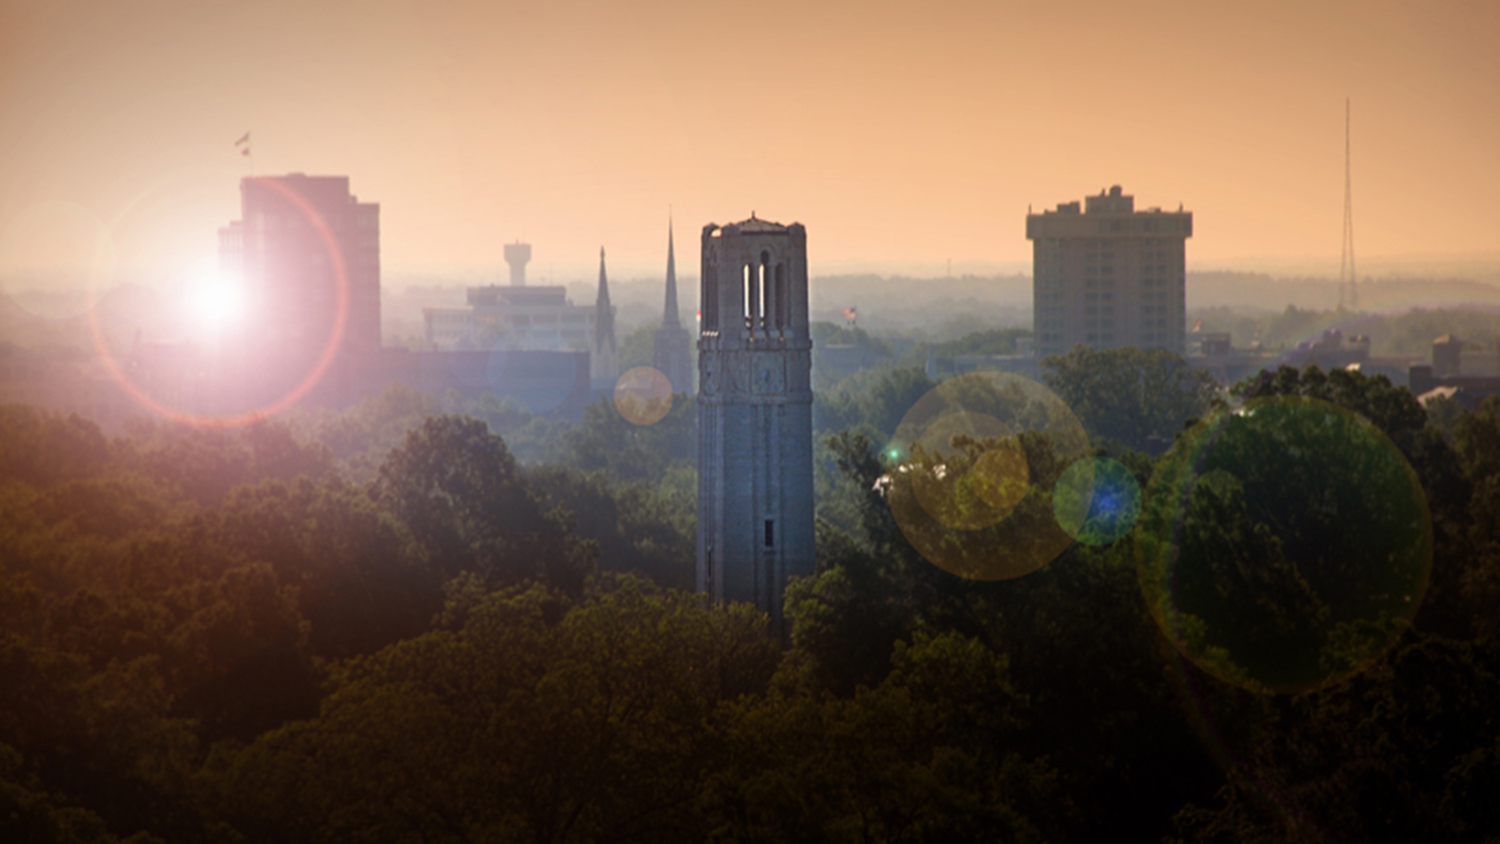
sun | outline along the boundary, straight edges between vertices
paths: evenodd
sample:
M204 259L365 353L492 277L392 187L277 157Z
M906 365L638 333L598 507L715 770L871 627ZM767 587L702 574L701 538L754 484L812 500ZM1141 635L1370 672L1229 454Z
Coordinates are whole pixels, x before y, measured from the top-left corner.
M193 322L201 329L222 328L238 320L243 312L246 302L244 291L240 285L219 274L208 274L193 283L188 292L188 311Z

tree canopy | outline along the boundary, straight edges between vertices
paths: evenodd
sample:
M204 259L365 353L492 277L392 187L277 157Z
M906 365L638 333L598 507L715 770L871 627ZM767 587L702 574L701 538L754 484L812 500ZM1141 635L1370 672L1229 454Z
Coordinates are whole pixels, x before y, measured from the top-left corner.
M951 425L903 450L899 426L938 387L917 370L885 371L827 404L818 453L817 573L788 587L791 643L775 641L751 606L710 606L690 591L695 490L690 402L653 428L636 428L598 404L581 425L542 430L502 403L476 403L477 420L397 391L348 412L225 432L137 422L110 436L88 422L20 407L0 407L0 840L57 842L605 841L1488 841L1500 825L1491 795L1500 789L1500 684L1500 401L1431 418L1406 390L1356 372L1282 369L1218 393L1197 389L1171 358L1127 353L1093 359L1055 387L1097 446L1059 453L1043 402L994 403L1006 390L950 380L969 413L992 417L1010 433ZM1066 473L1101 459L1099 440L1143 496L1133 529L1061 546L1041 568L1011 579L977 580L939 567L902 524L889 474L919 463L933 471L920 509L949 532L985 538L974 551L1016 554L1017 541L987 521L1011 513L1042 520ZM528 453L557 459L521 461L510 443L529 438Z

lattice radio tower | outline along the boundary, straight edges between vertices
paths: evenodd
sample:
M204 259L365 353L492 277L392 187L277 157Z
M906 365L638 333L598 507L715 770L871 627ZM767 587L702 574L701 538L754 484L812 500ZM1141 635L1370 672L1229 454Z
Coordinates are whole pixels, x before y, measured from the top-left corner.
M1352 184L1350 158L1350 102L1346 97L1346 173L1341 262L1339 285L1339 308L1358 309L1358 296L1352 216Z

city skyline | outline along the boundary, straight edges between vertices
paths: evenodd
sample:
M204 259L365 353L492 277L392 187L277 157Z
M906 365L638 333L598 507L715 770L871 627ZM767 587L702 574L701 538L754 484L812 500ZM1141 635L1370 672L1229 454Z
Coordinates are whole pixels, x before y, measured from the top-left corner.
M0 21L0 275L73 269L98 284L141 271L168 277L213 256L215 226L232 215L244 174L347 174L382 205L387 272L503 270L502 245L521 239L538 245L533 274L558 280L579 276L603 242L625 278L659 270L659 229L670 207L681 220L724 222L747 207L771 218L795 214L817 230L820 267L991 267L1028 263L1022 213L1117 183L1143 185L1142 204L1193 208L1201 222L1188 261L1216 267L1257 258L1337 269L1343 193L1342 100L1353 100L1353 179L1362 269L1396 256L1491 255L1500 213L1487 198L1500 188L1500 164L1487 145L1500 129L1500 61L1482 48L1500 29L1500 12L1447 4L1274 4L1229 11L1170 4L1132 11L1085 3L1041 10L956 2L914 12L896 4L811 7L784 33L775 2L748 13L675 4L509 6L487 12L462 2L435 11L397 5L182 4L166 0L125 6L4 3Z

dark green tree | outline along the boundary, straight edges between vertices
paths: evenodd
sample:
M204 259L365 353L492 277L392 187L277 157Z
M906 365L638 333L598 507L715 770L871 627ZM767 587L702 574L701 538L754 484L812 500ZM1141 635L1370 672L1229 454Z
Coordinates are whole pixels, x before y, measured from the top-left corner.
M696 404L690 397L677 393L668 414L655 424L644 426L634 424L621 416L611 400L600 401L588 407L581 423L552 439L544 463L591 472L603 472L615 481L637 481L660 482L673 466L693 466L696 459Z
M270 563L281 583L294 587L298 608L310 625L309 644L315 654L325 658L342 658L371 653L393 642L423 633L442 605L443 574L432 565L405 525L380 507L363 489L336 480L317 484L304 477L289 485L275 482L237 489L209 522L210 541L246 559Z
M1067 404L1096 441L1109 441L1133 450L1159 452L1188 421L1202 416L1212 407L1219 388L1209 372L1191 368L1183 357L1163 349L1145 350L1133 347L1097 350L1081 345L1064 355L1048 357L1042 361L1046 384Z
M565 597L537 586L523 592L485 594L472 579L456 587L444 627L350 665L317 719L268 734L231 759L221 759L217 783L237 826L254 840L347 841L373 837L392 842L506 840L549 842L615 840L703 840L697 787L717 765L714 715L725 702L763 691L778 660L778 647L765 633L765 618L747 607L705 608L693 594L657 592L629 577L571 607Z
M1350 370L1323 371L1313 365L1301 370L1283 366L1274 371L1265 371L1236 384L1231 391L1243 401L1293 396L1322 400L1343 407L1370 421L1393 442L1416 472L1430 513L1433 533L1433 569L1428 591L1416 621L1418 628L1460 638L1472 636L1475 614L1485 612L1483 607L1465 601L1465 583L1478 558L1471 546L1470 512L1474 471L1466 472L1454 445L1433 425L1411 391L1393 385L1383 376L1369 376Z
M60 417L22 405L0 405L0 481L15 480L39 487L92 476L103 470L109 458L107 443L96 425L76 416Z
M575 535L598 544L600 570L641 573L665 588L691 589L694 583L696 508L695 474L686 466L676 467L661 485L642 482L612 483L604 472L585 473L554 466L543 466L528 472L527 477L543 497L546 506L562 505L572 515Z
M704 796L715 824L713 841L911 842L938 841L1043 841L1058 838L1067 809L1054 771L1045 761L1027 756L1019 737L1026 728L1030 707L1009 681L1007 659L975 640L950 633L933 636L919 634L911 645L898 645L886 680L846 698L777 689L763 699L746 699L730 709L724 754L730 764L708 781Z
M561 511L545 511L500 438L490 434L484 423L467 417L433 417L409 433L403 445L392 451L381 468L375 491L382 504L405 523L436 569L449 578L465 571L477 573L493 585L540 579L576 595L594 564L594 547L574 539Z

